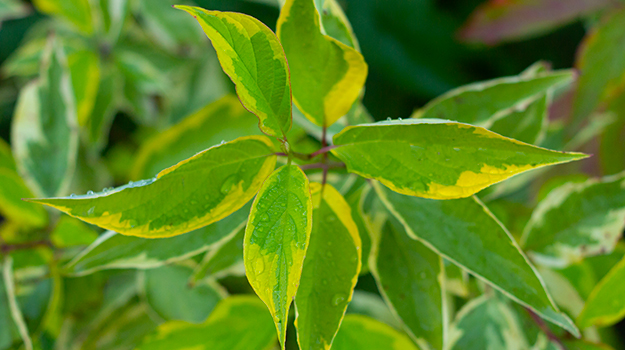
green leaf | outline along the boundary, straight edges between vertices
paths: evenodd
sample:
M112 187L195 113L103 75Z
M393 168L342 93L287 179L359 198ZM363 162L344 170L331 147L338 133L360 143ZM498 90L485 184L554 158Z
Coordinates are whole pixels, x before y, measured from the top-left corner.
M46 225L48 221L47 214L44 208L33 203L29 203L21 200L23 198L28 198L33 196L32 192L26 186L21 178L16 171L9 168L0 168L0 213L6 218L27 226L38 227L42 227Z
M577 319L577 323L581 329L594 325L601 327L611 326L621 320L625 315L625 284L622 282L625 278L625 257L610 270L608 274L596 285L587 300L583 310Z
M98 234L84 223L79 220L63 215L58 221L54 229L50 235L51 242L57 247L61 248L91 244L98 238Z
M448 350L469 350L498 349L519 350L528 349L529 345L516 313L505 303L494 296L489 297L485 295L471 301L463 307L457 315L456 320L450 328Z
M162 317L166 320L181 320L193 323L200 323L204 322L220 300L223 299L225 293L216 282L207 282L203 281L192 286L191 287L188 283L193 271L192 269L184 266L174 265L169 265L145 271L145 294L146 300L153 309Z
M243 227L233 238L221 245L215 247L206 253L202 261L196 268L193 274L192 280L194 282L209 276L216 279L232 275L241 276L245 275L243 260L243 248L245 231Z
M23 17L29 14L29 9L23 1L19 0L2 0L0 3L0 27L2 21L10 19L14 19ZM0 350L2 347L0 344Z
M542 282L536 272L509 233L476 197L450 201L439 201L402 195L388 190L376 183L374 186L378 195L387 207L405 227L409 236L420 241L428 247L494 287L518 303L531 308L542 317L567 330L575 335L579 334L573 323L555 307Z
M565 7L557 0L545 0L541 1L523 0L504 2L492 0L483 3L471 16L460 33L460 38L464 41L474 43L481 43L489 45L493 45L504 42L526 39L545 33L613 4L611 0L595 0L591 1L581 0L569 0Z
M396 192L425 198L450 199L467 197L493 184L504 180L516 174L543 166L567 162L587 157L583 154L557 152L537 147L504 137L479 127L448 121L424 119L412 119L401 121L390 121L348 127L334 137L335 147L331 152L346 164L349 171L365 177L378 180Z
M312 0L287 0L281 11L277 26L277 33L284 48L292 74L293 97L296 105L310 121L321 126L330 126L348 112L360 94L366 79L368 68L361 54L356 50L325 34L320 24L320 16Z
M273 317L281 344L284 350L288 313L292 299L296 294L302 272L304 259L308 246L312 225L313 208L308 179L302 170L294 165L285 165L276 170L264 183L254 201L246 229L244 244L244 261L248 280L260 298L268 307Z
M137 11L144 21L146 31L152 39L168 50L174 52L182 47L186 45L191 45L198 46L204 39L202 31L195 23L188 21L188 17L182 12L173 10L172 6L180 3L180 1L170 0L153 0L151 1L142 1Z
M416 350L418 349L405 334L399 332L385 324L365 316L351 314L345 317L333 344L332 350L351 350L355 349L362 350L377 350L381 349L394 350Z
M250 136L239 138L230 142L215 146L160 172L155 178L132 183L101 193L59 198L33 199L32 201L53 207L89 223L126 235L150 238L169 237L185 233L218 221L236 211L252 198L261 186L262 182L275 167L276 157L273 153L273 145L266 136Z
M356 225L360 237L362 250L361 257L362 264L360 273L365 275L369 270L369 256L371 252L372 246L371 238L365 224L362 212L361 213L360 203L367 185L362 186L355 192L345 198L350 207L353 220Z
M185 159L210 146L239 137L257 133L257 119L243 108L235 95L227 95L217 101L211 103L187 117L183 121L156 135L145 142L139 151L131 173L131 178L136 179L147 178L155 175L162 169L174 165L181 159Z
M361 265L361 243L357 227L352 218L350 207L338 191L328 184L324 186L314 182L310 187L313 204L313 225L309 244L304 262L300 283L295 300L297 318L295 322L300 350L319 349L329 349L338 330L357 281Z
M508 115L495 121L488 129L501 135L512 138L519 141L531 144L540 144L545 135L548 121L548 109L551 99L551 95L546 93L529 104L524 110L518 111L514 111Z
M275 343L276 338L271 319L261 301L251 295L231 296L220 302L207 320L203 324L197 325L179 321L168 322L159 326L154 334L146 338L143 343L136 349L141 350L177 350L190 349L235 350L268 349Z
M66 272L75 275L86 275L97 271L109 269L125 269L129 268L144 269L153 268L189 258L212 249L216 249L232 239L234 235L244 227L251 205L245 206L219 221L186 234L173 237L157 239L150 239L121 235L111 231L106 232L95 242L75 257L65 268Z
M94 28L93 27L91 11L89 0L34 0L33 3L37 9L41 12L61 17L74 25L79 30L86 34L91 34Z
M625 10L613 11L597 26L587 35L581 45L576 65L580 71L579 84L573 104L574 121L582 122L602 102L616 98L625 86L623 80L625 73L625 32L622 27L625 20Z
M0 266L2 270L2 283L0 283L4 288L4 294L6 295L6 299L1 302L6 302L5 307L7 307L10 313L12 321L18 331L18 333L22 340L26 349L33 349L32 341L21 309L17 299L15 285L13 265L13 259L8 255L4 257Z
M6 349L10 349L13 343L19 339L19 334L17 328L14 323L12 318L11 311L9 304L9 300L7 294L4 278L0 278L0 349L4 350ZM0 263L0 269L2 266Z
M14 114L11 133L13 151L20 174L37 196L54 196L66 194L74 170L78 147L78 134L75 105L67 63L62 49L53 36L48 42L43 55L39 79L28 84L21 91Z
M108 72L100 80L91 114L86 120L85 125L90 143L94 144L98 147L104 147L108 141L109 131L116 113L116 99L118 96L121 84L119 75Z
M391 326L396 329L401 329L402 327L401 323L389 308L383 299L376 293L368 292L356 289L353 294L352 299L348 306L347 313L350 314L358 314L370 317Z
M492 122L509 113L519 105L535 99L537 94L542 94L552 89L570 84L573 80L574 76L572 71L562 70L564 71L546 72L535 74L523 74L516 76L501 78L467 85L450 91L438 97L430 102L424 107L413 114L413 118L428 118L447 119L485 127L489 127Z
M446 330L444 290L444 270L442 258L419 241L410 238L401 223L394 218L390 218L383 227L374 252L371 261L372 273L375 278L379 290L396 315L402 320L405 329L415 342L425 348L442 349Z
M274 33L267 27L255 18L239 13L230 12L208 11L197 7L183 6L175 7L184 10L196 18L215 47L221 66L236 85L238 95L243 105L260 119L259 127L267 135L284 138L291 127L291 92L289 67L281 45Z
M80 50L68 55L68 64L71 75L72 84L76 105L76 113L78 122L80 126L85 126L93 110L98 92L98 88L100 84L100 66L99 57L93 52L89 50Z
M355 49L360 52L359 44L352 27L343 10L337 0L324 0L322 5L318 9L321 17L321 21L323 29L327 35L350 47Z
M532 258L544 265L561 268L580 261L585 257L611 252L619 239L625 227L625 172L617 175L606 177L598 180L592 179L582 183L568 183L551 191L547 197L539 203L523 233L522 245Z

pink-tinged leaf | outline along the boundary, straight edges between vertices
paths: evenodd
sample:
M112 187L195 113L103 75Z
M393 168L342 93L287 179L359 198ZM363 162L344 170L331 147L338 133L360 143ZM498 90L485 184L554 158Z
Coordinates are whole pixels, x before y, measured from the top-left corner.
M459 33L460 39L466 42L494 45L503 42L520 40L535 36L573 21L583 16L611 5L617 4L615 0L489 0L476 9Z

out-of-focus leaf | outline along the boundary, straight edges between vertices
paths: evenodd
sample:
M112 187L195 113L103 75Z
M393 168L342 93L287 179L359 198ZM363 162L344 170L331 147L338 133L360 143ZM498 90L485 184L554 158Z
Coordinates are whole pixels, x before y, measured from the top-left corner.
M290 69L293 73L292 78L293 97L297 106L310 121L321 126L328 126L333 124L341 117L347 113L360 94L367 76L368 68L361 54L356 50L325 34L321 26L321 18L313 0L287 0L282 8L277 27L277 34L284 48Z
M622 259L619 263L614 266L610 271L595 287L591 293L581 313L577 319L577 323L581 328L585 328L594 325L601 327L610 326L621 320L625 315L625 285L622 280L625 280L625 259Z
M381 235L378 239L372 255L371 265L379 290L393 310L403 322L405 329L415 342L425 348L441 349L446 335L445 315L446 309L445 303L444 278L444 271L442 258L422 243L409 237L401 223L396 218L390 218L384 226Z
M531 144L540 144L545 134L548 120L548 109L551 98L548 92L529 104L524 110L518 111L514 111L508 115L495 121L488 129L501 135Z
M402 195L391 191L375 183L376 192L387 207L404 225L409 236L422 242L447 259L459 265L469 272L493 286L518 303L531 308L542 317L577 335L579 331L568 317L558 311L535 270L508 232L494 217L485 206L474 197L451 201L439 201Z
M430 102L424 107L413 114L412 118L430 118L447 119L485 127L489 127L494 121L511 112L518 106L529 101L536 99L536 95L545 93L552 89L570 84L574 77L572 71L565 71L546 72L535 74L524 74L517 76L508 77L470 84L450 91L438 97Z
M192 279L194 282L209 276L213 278L219 278L230 275L244 275L243 252L243 246L245 229L241 229L233 238L221 245L215 247L206 253L201 263L195 269Z
M130 1L126 0L99 0L99 8L102 22L101 24L105 33L109 44L112 45L116 43L120 35L129 12L129 5Z
M68 21L85 34L91 34L93 31L93 20L89 0L34 0L33 3L39 11L52 15L58 16Z
M180 123L153 137L144 143L139 151L130 177L134 179L148 178L155 175L161 170L175 164L181 160L188 158L200 151L223 141L231 141L235 138L258 133L257 119L243 108L236 96L228 95L217 101L210 103L198 111L187 117Z
M236 85L238 94L244 106L260 119L259 128L268 135L284 138L291 127L291 92L289 68L281 45L274 33L257 19L243 14L230 12L208 11L197 7L181 6L176 6L192 15L196 18L215 47L222 67Z
M26 3L19 0L2 0L0 3L0 27L2 21L10 19L14 19L19 18L26 16L30 12L29 9L26 5Z
M377 294L356 289L353 294L352 299L347 308L347 313L358 314L370 317L393 327L398 330L402 328L401 322L397 318L392 312L382 298Z
M396 192L420 197L438 199L450 199L468 197L489 186L522 172L547 165L568 162L586 157L579 153L563 153L540 148L498 135L482 128L455 122L433 119L411 119L400 121L388 121L347 127L333 138L335 147L331 152L345 163L349 171L365 177L378 180Z
M255 195L262 183L275 167L276 157L273 152L273 143L265 136L248 136L213 147L160 172L155 178L140 181L100 193L58 198L34 199L32 201L53 207L89 223L127 235L149 238L171 237L197 229L220 220L239 209Z
M4 280L4 278L0 278L0 349L3 350L9 349L13 343L19 339L19 333L13 321L9 304L9 301ZM2 267L1 263L0 267Z
M247 205L217 222L186 234L168 238L150 239L126 236L110 231L106 232L90 246L74 258L64 269L70 274L83 275L106 269L124 269L128 268L147 269L161 266L186 259L221 245L230 240L237 232L243 228L250 210L250 205Z
M107 136L116 111L116 97L118 96L121 85L118 76L109 72L105 72L100 80L91 114L86 120L86 127L89 141L99 147L103 147L108 140Z
M625 9L614 11L587 35L581 45L580 53L577 59L576 66L581 72L577 94L574 100L574 121L579 122L583 121L600 103L605 102L617 97L625 88L625 30L622 29L625 22Z
M346 315L336 336L331 350L350 350L354 349L365 350L376 350L380 349L397 350L417 350L418 348L413 344L408 336L396 330L385 324L365 316L359 315L352 314Z
M360 207L360 203L366 186L361 186L361 188L345 198L347 201L351 209L351 213L353 220L357 227L361 242L362 251L361 252L361 274L364 274L369 271L369 256L371 252L372 246L371 238L365 224Z
M288 314L292 299L295 295L300 281L305 256L308 246L312 228L313 208L308 179L302 170L295 165L286 165L277 169L265 182L254 200L246 228L244 244L244 259L246 274L251 285L272 314L282 348L284 349L287 328Z
M192 323L200 323L204 322L219 301L223 298L225 293L216 282L209 283L203 281L192 286L191 287L188 283L193 271L192 269L184 266L174 265L169 265L145 271L145 293L146 299L152 308L162 317L166 320L180 320Z
M476 9L460 33L460 37L463 41L491 45L500 43L525 39L539 35L556 28L562 26L615 3L610 0L568 0L564 6L559 0L526 0L508 1L490 0Z
M185 45L198 45L203 38L203 34L200 28L194 23L188 20L188 18L183 12L174 10L171 6L181 4L181 1L169 0L141 0L138 13L144 21L146 29L153 39L165 48L173 51L178 50Z
M581 260L587 256L602 254L613 250L625 227L625 173L597 180L593 179L580 184L576 183L568 183L550 192L548 196L538 204L523 234L522 246L531 256L542 264L561 268Z
M20 94L14 115L11 134L13 153L21 176L37 196L52 196L65 195L74 170L78 147L78 133L75 102L65 55L57 40L52 37L48 41L42 60L40 77L23 88Z
M498 349L518 350L530 348L522 328L514 311L507 305L496 297L491 297L483 296L470 302L464 306L456 316L456 321L451 325L449 333L449 349L467 350Z
M44 227L47 223L47 213L43 208L33 203L29 203L21 200L23 198L28 198L33 196L32 192L28 189L21 178L15 170L5 167L0 167L0 213L7 218L11 220L28 226L37 227Z
M98 237L97 233L90 228L85 224L79 220L66 216L62 216L57 223L56 226L50 235L51 242L57 247L62 248L75 246L92 244Z
M67 59L72 82L73 91L76 103L76 113L80 127L86 125L89 117L92 113L98 93L98 88L100 84L100 64L98 56L94 52L87 50L82 50L71 53Z
M312 183L310 187L313 204L313 226L300 281L295 300L297 314L296 323L298 342L301 350L322 349L329 349L338 330L358 279L361 263L361 242L357 227L351 216L351 209L340 193L329 184Z
M255 297L249 296L233 296L223 300L219 303L208 319L203 324L197 325L179 321L168 322L158 327L155 334L146 338L137 350L163 350L190 349L233 350L268 349L275 343L276 337L271 318L262 302Z
M4 256L0 267L2 268L2 285L4 288L4 293L7 298L3 301L10 311L10 315L13 323L17 329L20 336L24 344L23 344L26 350L32 350L33 348L32 341L29 334L29 331L25 322L24 317L16 299L13 263L13 259L9 256Z
M564 310L574 317L579 315L584 306L584 300L573 284L567 278L564 274L557 270L552 270L546 267L538 266L539 274L542 276L548 290L553 297L556 304L563 310Z

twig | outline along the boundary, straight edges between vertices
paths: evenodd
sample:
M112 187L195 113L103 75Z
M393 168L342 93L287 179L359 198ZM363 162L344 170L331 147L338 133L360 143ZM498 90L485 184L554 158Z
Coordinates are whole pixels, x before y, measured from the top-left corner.
M0 244L0 252L3 254L7 254L11 252L16 250L20 250L34 248L42 246L46 246L52 248L53 244L48 240L39 240L41 241L36 241L20 243L10 244Z
M319 163L305 164L300 166L301 170L322 169L327 169L344 168L346 164L337 162L325 163L325 164L321 162Z
M555 343L563 350L567 350L567 348L559 337L553 333L544 320L541 318L533 311L528 308L526 310L529 314L532 319L547 337L551 341Z

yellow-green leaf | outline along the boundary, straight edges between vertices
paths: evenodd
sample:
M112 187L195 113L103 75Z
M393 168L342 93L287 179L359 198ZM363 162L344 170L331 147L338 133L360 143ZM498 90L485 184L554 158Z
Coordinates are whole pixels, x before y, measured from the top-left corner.
M333 344L332 350L378 350L382 349L389 350L418 350L407 335L398 331L387 325L366 316L351 314L345 317Z
M91 34L93 31L92 15L89 0L34 0L33 3L38 10L44 13L58 16L70 22L80 30L86 34Z
M275 167L276 158L271 141L266 136L248 136L213 147L160 172L155 178L134 183L100 193L58 198L36 199L32 201L51 206L89 223L126 235L150 238L169 237L185 233L220 220L240 208L251 199L261 186L263 181Z
M390 121L347 127L333 138L335 147L332 152L347 165L348 170L364 177L376 179L396 192L419 197L438 199L450 199L467 197L493 184L504 180L516 174L543 166L568 162L586 157L584 154L558 152L526 144L494 133L482 128L455 122L433 119L413 119L400 121Z
M50 235L50 239L55 246L61 248L70 247L80 245L88 245L94 242L98 238L98 234L91 228L79 220L63 215L59 220L56 226Z
M589 296L583 309L577 320L577 324L582 328L585 328L594 325L602 327L613 325L625 317L625 285L623 282L625 278L625 257L610 270L608 274L597 284Z
M76 103L76 112L79 125L82 126L86 125L95 105L98 88L100 84L100 64L98 56L93 52L89 50L80 50L68 55L68 64L71 75L72 85Z
M327 35L320 23L320 16L313 0L287 0L283 7L278 21L277 32L285 51L292 74L293 97L297 106L308 119L319 126L330 126L348 112L360 94L367 76L368 68L362 55L355 49Z
M302 272L303 264L311 233L313 211L308 179L302 170L294 165L285 165L274 172L264 183L254 201L246 229L244 243L244 262L248 279L255 291L268 307L273 317L283 349L285 342L288 313L292 299L296 294Z
M267 135L283 138L291 127L291 90L289 69L283 49L274 33L262 23L254 18L243 14L230 12L209 11L197 7L183 6L175 7L184 10L197 19L206 34L213 43L222 67L235 84L240 100L247 109L259 117L260 122L259 127Z
M323 186L317 182L310 185L313 203L313 226L302 273L302 277L295 300L297 315L295 323L297 330L298 341L301 350L329 349L338 330L348 304L351 299L358 277L361 265L361 242L357 227L351 216L351 210L348 204L338 191L328 184Z

